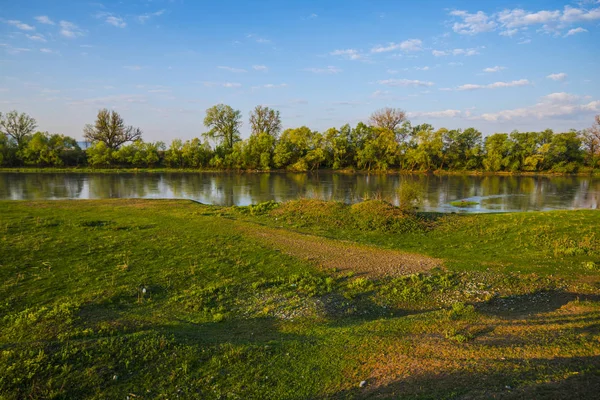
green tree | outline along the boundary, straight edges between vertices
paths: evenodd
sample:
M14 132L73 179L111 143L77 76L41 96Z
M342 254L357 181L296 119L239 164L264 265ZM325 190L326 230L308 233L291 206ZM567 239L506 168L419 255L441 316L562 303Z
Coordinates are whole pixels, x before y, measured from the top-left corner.
M46 132L37 132L30 139L22 150L22 156L25 163L30 165L45 166L61 166L65 164L71 164L73 160L81 160L81 151L75 139L63 135L55 134L51 135Z
M592 167L596 167L600 159L600 115L595 115L595 122L593 126L589 128L582 131L580 135L581 137L582 143L586 152L586 157L587 165Z
M169 167L180 168L184 168L183 155L183 143L181 139L174 139L171 143L170 147L166 150L164 158L165 164Z
M360 168L370 170L374 169L384 171L396 163L399 149L394 132L386 128L372 127L370 133L364 141L362 146L357 149L356 156L357 166Z
M223 104L218 104L206 110L206 116L203 124L211 130L205 134L206 137L217 140L222 145L229 150L233 148L234 143L240 141L239 129L242 125L241 116L241 112Z
M459 129L447 131L443 138L444 144L444 149L445 161L448 168L452 170L462 170L475 169L479 167L481 160L482 133L473 128L469 128L463 131Z
M496 172L501 171L506 164L510 148L510 141L507 133L497 133L486 137L484 144L485 150L485 155L483 161L483 165L487 171Z
M259 133L253 133L245 143L243 156L244 162L244 167L250 169L258 169L267 170L271 169L275 143L275 138L270 134L266 132Z
M416 127L418 131L413 130L411 144L406 153L406 164L412 170L417 169L425 171L441 169L444 164L444 138L448 131L444 127L435 132L433 126L427 124L423 124Z
M19 149L23 147L26 141L32 134L35 131L37 124L36 120L25 113L19 113L15 110L4 115L0 112L0 133L12 138L16 143Z
M142 134L141 130L132 126L126 126L121 116L115 111L110 111L106 109L102 109L98 112L96 121L94 125L87 124L84 128L84 138L93 144L100 142L104 143L107 148L112 150L116 150L125 143L141 140Z
M308 127L304 126L299 128L285 130L281 136L275 148L273 160L276 168L288 168L292 170L301 171L317 168L321 163L325 161L325 150L323 147L323 138L321 134L315 131L311 131Z
M110 148L102 141L98 141L91 146L86 150L88 164L93 167L106 167L112 164L113 158L113 152L115 151Z
M257 135L261 133L265 133L274 137L277 138L282 129L282 125L279 111L270 108L265 106L258 105L250 114L250 124L252 133Z

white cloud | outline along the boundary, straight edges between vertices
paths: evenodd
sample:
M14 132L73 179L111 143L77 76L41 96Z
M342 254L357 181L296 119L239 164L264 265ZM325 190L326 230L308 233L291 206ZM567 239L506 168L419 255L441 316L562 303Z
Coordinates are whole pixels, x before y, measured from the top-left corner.
M289 86L285 83L280 83L282 84L266 84L258 87L268 88L266 89L273 88L281 88Z
M378 45L371 49L371 53L377 53L388 52L396 50L401 50L407 52L413 52L422 50L422 41L418 39L410 39L404 41L400 43L390 42L387 46Z
M567 74L565 73L555 73L547 76L546 78L556 81L561 81L567 78Z
M304 71L320 74L336 74L342 72L343 70L334 66L328 66L325 68L305 68Z
M357 50L353 49L343 49L338 50L334 50L333 52L330 52L330 55L335 56L341 56L348 59L353 60L358 60L363 58L363 57Z
M435 85L433 84L435 83L428 81L412 80L404 79L389 79L385 80L380 80L376 82L381 85L394 86L423 86L427 87Z
M582 103L582 97L562 92L564 93L553 93L546 96L542 97L538 103L532 106L514 109L505 110L494 113L486 113L472 118L477 119L482 119L487 121L510 120L524 118L532 118L543 119L568 116L580 114L592 114L600 111L600 101L597 100L586 103Z
M37 16L33 18L40 23L50 25L55 25L55 23L47 16Z
M506 69L506 67L500 66L496 66L492 67L489 67L484 69L483 71L489 73L498 72L502 70Z
M415 67L416 70L425 71L429 71L431 68L429 66L425 66L423 67Z
M531 39L525 38L527 39L522 39L522 40L517 43L519 44L527 44L531 43Z
M264 65L253 65L253 67L252 68L257 71L261 71L266 72L268 71L268 67Z
M40 52L48 54L52 54L56 52L48 48L42 48L41 47Z
M456 10L449 13L451 15L460 18L463 22L455 22L453 25L453 31L459 34L474 35L479 33L492 31L496 29L497 23L490 19L484 12L480 11L474 14L469 13L465 11Z
M499 33L501 34L499 35L511 37L515 35L519 32L519 30L515 28L516 29L508 29Z
M122 18L113 16L112 15L107 17L105 21L105 22L116 27L121 28L125 28L127 25L125 21Z
M478 49L474 48L463 49L461 48L455 48L457 49L441 50L433 50L432 53L435 57L439 57L452 55L457 56L461 55L466 56L471 56L479 54L479 53Z
M65 37L70 38L75 38L79 36L83 36L83 31L76 25L68 21L62 20L59 22L60 28L60 34Z
M128 65L130 66L126 66L122 67L131 71L138 71L142 69L142 67L138 65Z
M271 43L271 40L258 36L254 34L247 34L246 37L252 39L256 42L262 44L266 44Z
M35 30L35 27L32 26L22 22L18 20L6 20L4 22L17 28L21 30L30 31Z
M203 82L204 86L209 87L215 87L219 86L227 88L238 88L242 86L240 83L232 82L212 82L206 81L208 82Z
M165 10L160 10L158 11L153 13L149 13L141 15L138 16L137 19L140 23L144 23L154 17L161 16L163 13L164 15Z
M226 66L219 66L216 68L228 71L234 73L243 73L248 72L244 69L237 68Z
M32 35L27 34L26 37L31 40L41 42L47 42L47 41L44 37L44 36L40 34Z
M462 91L470 90L487 89L491 89L513 87L517 87L526 86L531 84L529 80L525 79L520 79L522 80L517 80L509 82L500 81L485 85L473 84L465 84L458 87L457 90Z
M460 117L463 113L459 110L450 109L441 111L419 112L407 112L407 116L411 118L451 118Z
M69 105L89 105L105 107L111 108L112 107L118 105L137 103L146 103L147 101L146 97L142 95L132 95L124 94L122 95L107 96L103 97L83 99L70 102Z
M583 33L588 32L588 30L581 27L577 27L579 28L570 29L565 35L565 37L571 36L576 34L579 33Z

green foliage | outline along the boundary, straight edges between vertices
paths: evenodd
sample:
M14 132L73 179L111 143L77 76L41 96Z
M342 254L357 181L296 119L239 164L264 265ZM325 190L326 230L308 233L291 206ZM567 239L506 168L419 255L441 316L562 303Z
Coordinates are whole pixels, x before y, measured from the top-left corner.
M479 204L479 202L474 201L462 200L459 200L455 201L449 202L451 203L449 204L455 207L459 207L462 208L475 206Z
M399 206L399 208L405 212L414 212L421 203L422 201L424 189L419 183L408 180L402 180L397 191Z
M424 225L414 215L406 213L401 209L381 200L369 200L350 205L339 202L308 199L297 200L285 202L273 210L270 215L291 225L302 227L317 227L340 228L353 230L391 232L399 233L404 232L415 232L424 229Z

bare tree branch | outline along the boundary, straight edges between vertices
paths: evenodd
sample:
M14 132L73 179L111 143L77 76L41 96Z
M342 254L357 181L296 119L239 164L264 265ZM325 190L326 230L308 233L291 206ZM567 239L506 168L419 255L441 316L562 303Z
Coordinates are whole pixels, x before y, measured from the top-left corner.
M19 114L16 110L8 113L4 116L0 112L0 133L2 133L13 138L19 147L21 147L25 139L35 131L37 124L35 119L24 113Z
M276 138L277 138L282 129L282 125L279 111L271 109L269 107L258 105L250 114L250 123L253 134L266 133Z
M116 111L110 111L106 109L101 109L98 113L96 121L94 125L87 124L84 128L84 138L91 142L104 142L108 148L115 150L119 148L122 144L142 139L142 131L138 128L131 126L125 126L123 119Z
M403 110L396 108L391 108L387 107L376 111L371 115L369 121L370 125L390 130L390 131L394 132L401 123L406 120L406 114Z

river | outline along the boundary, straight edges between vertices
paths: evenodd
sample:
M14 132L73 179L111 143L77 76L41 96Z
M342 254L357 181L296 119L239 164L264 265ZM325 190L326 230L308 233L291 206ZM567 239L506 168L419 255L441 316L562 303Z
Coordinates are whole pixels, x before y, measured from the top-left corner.
M600 178L568 176L538 176L398 175L338 174L329 172L307 173L135 173L18 173L2 172L0 176L0 200L36 200L134 198L170 198L190 199L203 203L219 205L247 205L272 200L279 202L302 197L339 200L350 203L360 201L366 198L380 198L397 203L396 191L403 182L410 181L418 182L423 189L422 211L459 212L499 212L567 209L600 209ZM467 200L480 203L471 207L454 207L450 203L458 200Z

